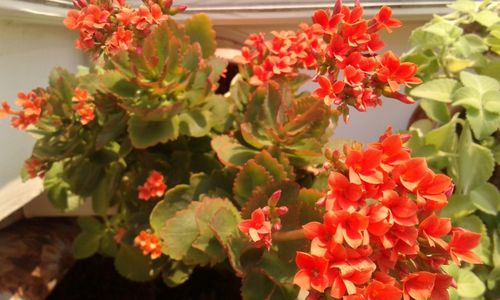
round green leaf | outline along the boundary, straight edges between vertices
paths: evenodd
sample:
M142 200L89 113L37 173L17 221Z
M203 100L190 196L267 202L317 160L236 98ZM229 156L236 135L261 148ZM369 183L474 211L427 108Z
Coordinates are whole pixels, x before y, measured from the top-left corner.
M153 278L154 272L152 268L152 263L149 257L142 254L140 250L133 246L122 244L119 250L115 259L114 264L116 269L121 275L130 280L135 281L144 282Z
M177 138L179 134L179 120L177 115L162 121L148 121L144 120L139 116L134 116L129 119L128 126L129 136L134 147L141 149L147 148L155 145L159 143L164 143Z
M472 190L470 194L470 198L475 206L482 211L488 214L496 216L500 208L500 193L494 185L490 183L486 183L479 186Z
M463 297L470 298L478 297L483 294L485 290L485 286L483 282L473 273L469 270L465 269L460 269L458 272L457 289L458 295Z
M410 95L415 97L437 101L447 103L451 103L451 96L454 91L460 87L460 83L453 79L436 79L424 83L418 86L411 90Z
M73 243L73 254L77 259L81 259L89 257L93 255L98 251L100 243L101 236L101 232L94 232L82 231L76 238Z

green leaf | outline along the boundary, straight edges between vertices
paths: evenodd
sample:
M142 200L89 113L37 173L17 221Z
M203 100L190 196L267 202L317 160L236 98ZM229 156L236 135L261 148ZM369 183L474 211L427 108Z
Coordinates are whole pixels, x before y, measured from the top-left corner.
M181 113L179 116L179 130L180 134L188 136L197 137L201 137L206 135L210 132L211 128L211 120L212 112L205 110L193 110Z
M70 211L75 209L79 207L84 203L84 199L78 196L73 194L70 190L69 184L63 180L63 162L55 162L46 174L44 181L44 189L50 202L57 208L64 211Z
M483 139L489 136L499 128L500 124L500 107L498 99L500 99L500 91L492 90L485 91L482 95L477 89L466 87L457 91L456 95L453 97L457 100L452 105L463 105L467 110L467 118L471 125L473 131L476 138Z
M166 193L163 200L157 203L151 212L150 217L150 225L153 230L157 233L161 232L164 226L166 221L174 216L176 212L185 209L189 204L192 200L192 191L190 185L178 185L174 187L169 189Z
M143 255L139 249L135 247L123 244L122 244L116 256L114 263L116 270L123 276L128 279L133 281L144 282L152 279L154 275L154 271L152 267L152 263L148 256Z
M468 58L475 58L470 56L481 54L489 49L485 44L483 39L479 36L475 34L465 34L459 38L457 42L453 44L453 49L457 51L461 57Z
M216 152L219 159L224 165L229 166L240 166L244 165L247 161L253 158L257 153L257 151L247 148L242 145L236 140L226 135L223 135L212 138L211 145L215 152Z
M75 258L80 259L86 258L91 256L95 254L99 250L100 240L103 232L98 232L82 231L76 238L73 243L73 254Z
M489 10L483 10L478 13L473 15L475 21L484 26L488 28L492 26L496 23L500 21L500 18L497 13L494 12Z
M476 209L475 205L472 202L470 196L462 195L453 195L449 200L447 205L441 210L440 217L446 217L456 219L466 216L474 212Z
M475 206L480 210L488 214L496 216L500 208L500 193L497 188L493 184L489 183L485 183L473 189L470 193L470 198Z
M477 89L473 87L462 87L455 91L455 92L452 97L453 104L451 105L456 106L458 105L480 109L480 103L481 95L478 89Z
M445 103L440 102L431 100L424 99L420 101L420 107L424 110L426 114L431 120L442 123L447 123L450 119L450 115L447 104Z
M263 270L254 269L247 272L246 273L243 279L242 286L242 295L244 300L260 300L264 299L273 300L281 300L296 299L298 292L298 287L291 285L282 285L272 280Z
M498 91L500 88L500 83L493 78L487 76L474 74L469 72L464 71L460 73L460 79L464 86L474 88L478 90L481 95L482 95L489 91Z
M202 200L196 211L196 219L199 230L199 236L193 243L193 247L206 253L210 258L212 265L222 261L225 257L223 249L216 238L212 230L209 226L214 217L219 210L223 208L232 209L237 212L231 203L226 199L205 197ZM235 230L236 226L231 229Z
M432 100L445 103L451 103L451 96L454 91L460 87L460 83L458 81L451 79L436 79L424 83L418 86L411 90L410 95L416 97Z
M101 239L99 250L99 253L107 256L114 257L117 255L119 249L113 233L108 231L104 233Z
M494 267L500 267L500 241L499 232L498 230L493 233L493 245L492 262Z
M270 153L268 151L264 150L262 151L256 155L254 159L257 164L265 168L273 178L276 181L281 181L286 179L287 177L287 172L285 169L279 162L276 158L272 157Z
M469 270L465 269L459 269L458 273L457 284L458 287L457 290L458 295L463 297L470 298L478 297L482 295L485 291L485 286L483 282L473 273Z
M117 71L108 71L101 75L100 78L101 85L100 90L111 93L118 97L125 98L133 98L137 97L137 93L140 88L134 84L133 84L126 79Z
M168 287L173 288L187 281L192 273L194 268L192 266L188 266L181 262L174 261L169 265L162 269L162 277L163 281Z
M94 212L100 215L106 215L108 211L111 201L121 179L122 172L124 171L125 166L118 162L113 162L109 167L103 178L99 182L92 196L92 207Z
M449 152L454 152L456 145L457 141L457 137L455 133L456 127L456 119L453 119L448 123L427 133L424 138L425 144L430 145L434 145L439 150Z
M242 169L238 174L235 180L234 184L233 191L235 195L235 199L241 205L245 203L252 194L257 187L265 185L273 182L273 178L265 168L257 164L254 160L250 160L244 165Z
M200 202L191 202L191 204L185 209L178 211L174 217L167 220L164 227L160 232L160 235L164 242L162 249L163 253L176 260L182 260L187 254L193 243L199 235L199 231L196 219L196 209Z
M83 231L93 233L99 233L103 231L104 229L104 225L94 217L79 217L77 221L79 226Z
M491 151L487 148L473 142L470 131L468 126L465 126L462 131L458 147L457 170L458 173L456 182L458 190L467 195L470 191L486 182L492 175L494 167L494 160Z
M128 122L128 130L131 141L134 147L141 149L144 149L155 145L159 143L165 143L169 141L174 140L179 136L179 119L176 115L162 121L148 121L144 120L139 116L132 116Z
M209 227L213 232L219 243L223 246L228 258L230 264L239 277L243 275L243 267L240 258L243 251L248 245L246 237L243 237L238 228L238 224L242 221L239 212L233 207L222 207L215 214L209 224Z
M477 7L476 3L474 1L468 0L457 0L457 1L449 5L449 7L464 13L470 13L476 11Z
M212 28L212 23L209 17L205 14L196 14L186 21L185 25L186 33L189 36L191 43L199 43L202 49L203 57L208 58L214 54L217 46L215 39L215 32Z

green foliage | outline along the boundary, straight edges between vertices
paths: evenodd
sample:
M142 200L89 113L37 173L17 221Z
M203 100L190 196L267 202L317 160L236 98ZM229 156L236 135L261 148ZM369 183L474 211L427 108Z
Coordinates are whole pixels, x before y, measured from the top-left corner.
M448 266L447 271L454 276L459 290L450 290L451 299L489 297L498 294L499 282L497 261L499 228L496 222L500 208L500 193L498 189L498 172L494 177L494 170L499 168L496 149L500 146L500 81L500 67L498 43L500 21L498 4L487 0L480 3L467 0L460 0L450 6L456 11L444 17L436 17L431 21L413 32L411 37L412 49L406 54L406 59L419 64L419 76L425 80L423 84L411 90L410 94L422 100L420 105L430 120L419 120L410 127L412 138L408 143L416 155L426 157L431 167L440 172L445 172L453 178L456 184L455 191L448 204L442 211L443 216L451 217L455 224L482 233L481 245L475 250L482 259L485 265L481 267L454 269Z

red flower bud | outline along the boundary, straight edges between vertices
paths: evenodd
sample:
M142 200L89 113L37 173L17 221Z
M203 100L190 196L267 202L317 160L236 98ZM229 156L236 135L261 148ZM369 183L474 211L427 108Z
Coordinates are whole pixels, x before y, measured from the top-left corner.
M288 211L288 207L284 206L280 206L282 207L278 207L276 210L276 213L280 216L281 216L285 215Z

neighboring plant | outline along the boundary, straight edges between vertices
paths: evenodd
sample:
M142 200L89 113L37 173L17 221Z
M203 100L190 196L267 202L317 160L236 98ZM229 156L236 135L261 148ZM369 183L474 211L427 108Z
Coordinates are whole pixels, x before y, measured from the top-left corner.
M308 299L327 298L365 299L447 299L448 286L454 286L453 279L441 269L448 261L478 263L481 259L471 251L479 244L480 235L460 228L452 228L450 220L438 217L437 212L446 205L453 188L450 177L434 174L422 158L411 158L409 149L402 146L409 136L387 133L365 149L355 142L344 146L343 151L326 147L339 117L348 118L350 106L362 111L382 103L381 95L409 103L414 100L398 92L400 85L419 84L414 63L403 63L391 52L376 54L383 46L377 31L401 26L388 7L383 7L371 20L362 19L363 10L357 2L352 10L337 0L333 10L319 10L313 15L313 25L302 24L299 31L274 32L270 41L263 34L251 35L237 60L240 64L240 73L233 80L229 92L223 96L214 93L228 62L215 56L215 35L207 15L194 15L181 26L170 16L185 9L165 0L147 1L138 8L131 8L118 0L74 0L77 10L69 12L65 25L81 33L76 45L92 55L95 63L90 69L83 68L75 75L57 68L49 77L49 87L19 95L18 104L24 109L14 112L5 101L0 115L12 115L12 126L29 131L37 137L32 156L25 164L26 177L43 177L47 196L56 207L65 210L75 209L89 197L97 217L79 218L81 232L74 242L74 254L79 259L98 253L115 257L116 270L129 279L143 281L159 277L170 287L184 283L197 266L231 267L242 280L242 296L246 299L295 299L300 288L309 291ZM303 69L312 70L319 87L312 93L298 91L302 84L311 79L303 73Z
M456 185L454 193L448 206L443 210L442 215L452 218L454 225L482 233L481 245L475 251L481 258L484 264L480 266L467 266L462 269L448 268L454 275L459 285L465 282L467 287L453 292L455 297L484 297L488 299L497 298L500 293L500 231L498 215L500 207L500 174L499 170L500 158L500 61L499 57L500 27L500 6L499 2L485 1L479 3L472 1L458 1L450 6L455 11L447 16L435 16L430 22L415 30L410 38L412 48L406 55L405 60L419 64L419 76L425 80L423 84L410 90L410 95L421 99L420 106L428 117L417 121L409 127L413 136L408 145L414 150L413 155L425 157L434 171L444 173L453 178Z

